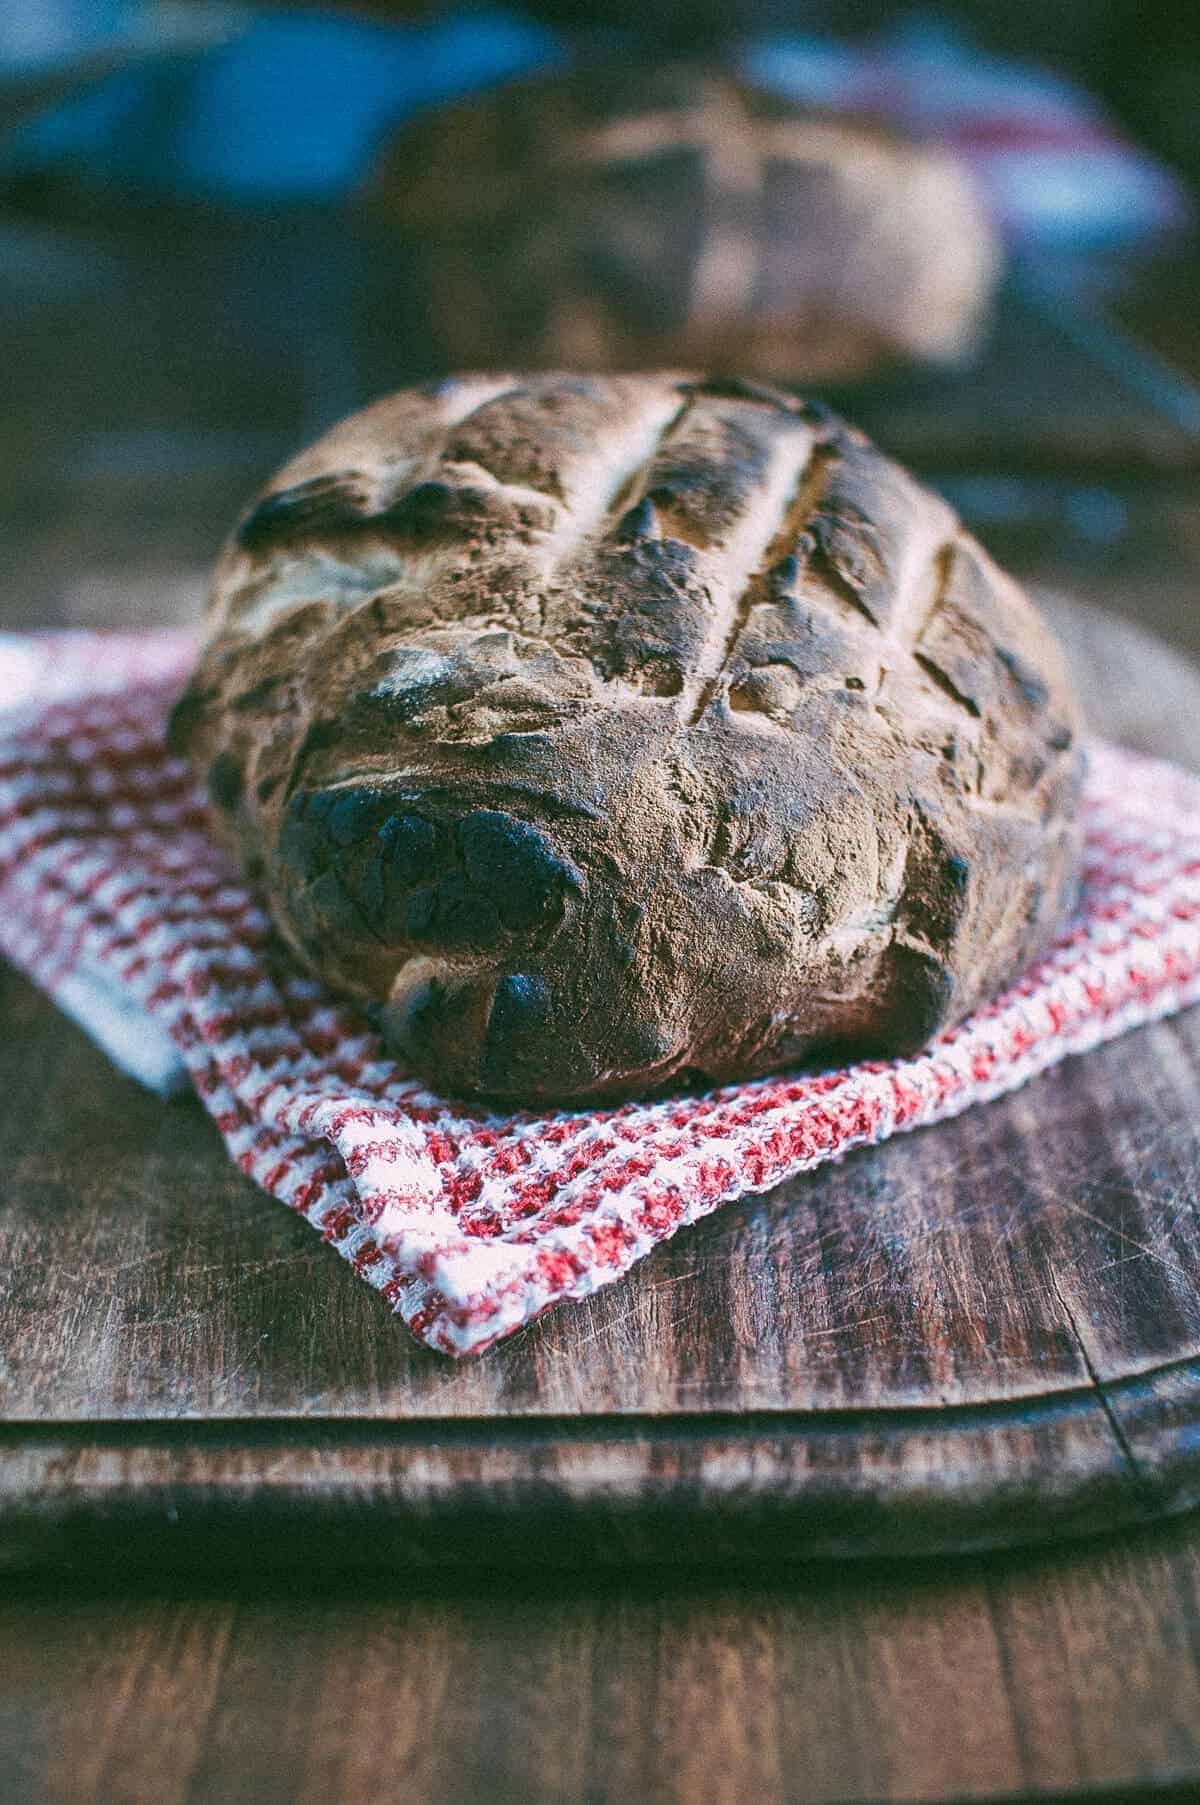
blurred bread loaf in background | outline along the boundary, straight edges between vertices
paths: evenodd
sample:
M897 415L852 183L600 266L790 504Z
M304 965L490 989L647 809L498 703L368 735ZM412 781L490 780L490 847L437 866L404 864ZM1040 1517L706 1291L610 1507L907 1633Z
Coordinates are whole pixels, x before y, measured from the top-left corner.
M430 333L446 363L462 367L519 358L526 366L624 368L675 364L725 367L789 382L851 378L892 360L954 362L970 352L987 311L999 267L997 242L968 173L956 157L867 124L809 112L716 66L607 63L524 79L407 124L387 142L360 196L366 215L405 241Z

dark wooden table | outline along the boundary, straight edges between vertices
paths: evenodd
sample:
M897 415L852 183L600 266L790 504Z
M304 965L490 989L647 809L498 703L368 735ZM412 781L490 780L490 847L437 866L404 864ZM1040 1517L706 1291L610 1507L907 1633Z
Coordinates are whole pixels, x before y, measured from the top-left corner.
M945 1558L726 1567L645 1571L397 1572L365 1517L352 1572L330 1573L315 1528L311 1561L269 1572L271 1548L248 1532L244 1560L200 1567L190 1523L121 1541L95 1533L102 1509L70 1544L68 1571L10 1571L0 1590L0 1798L7 1800L582 1799L934 1799L1029 1796L1114 1785L1181 1797L1200 1781L1200 1526L1192 1519L1034 1553ZM1 624L154 622L194 608L211 551L246 491L285 451L367 394L422 371L403 337L403 305L365 280L360 247L335 224L187 219L49 223L29 207L3 226L0 324L13 353L0 444L0 497L8 549ZM364 1373L358 1325L377 1302L328 1260L301 1225L267 1204L249 1226L235 1175L224 1177L196 1112L169 1112L107 1073L99 1056L19 980L7 979L6 1161L32 1201L19 1240L22 1339L6 1348L5 1481L29 1452L29 1420L94 1413L136 1425L162 1403L201 1415L213 1398L260 1417L301 1384L317 1416L353 1382L385 1422L403 1393L444 1409L490 1385L502 1409L577 1411L589 1385L641 1396L654 1375L632 1371L649 1312L686 1342L679 1304L708 1228L676 1243L657 1281L604 1295L520 1352L468 1380L391 1350ZM853 400L865 424L951 490L996 550L1029 579L1070 588L1200 654L1200 436L1158 370L1104 337L1114 320L1186 363L1175 310L1110 294L1096 320L1014 286L984 367L962 382L889 380ZM1196 1193L1173 1094L1157 1092L1162 1195L1190 1222ZM1183 1093L1199 1061L1192 1024L1157 1030ZM229 1185L194 1233L176 1206L192 1184ZM71 1162L81 1120L103 1130L107 1154L92 1170ZM743 1218L746 1250L793 1218L758 1206ZM1088 1076L1078 1075L1067 1114L1087 1158ZM21 1139L50 1096L61 1125L38 1150ZM736 1394L737 1338L711 1368ZM911 1157L912 1142L882 1156L893 1179ZM1191 1324L1198 1297L1181 1286L1177 1322ZM60 1254L85 1229L76 1271ZM1122 1222L1093 1196L1105 1235ZM822 1179L835 1218L841 1177Z

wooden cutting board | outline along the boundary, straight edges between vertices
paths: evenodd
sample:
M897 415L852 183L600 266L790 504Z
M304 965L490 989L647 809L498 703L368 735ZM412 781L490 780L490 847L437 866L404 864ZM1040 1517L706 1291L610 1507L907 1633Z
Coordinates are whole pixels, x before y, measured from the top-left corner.
M365 1564L624 1562L954 1550L1067 1537L1178 1511L1200 1498L1200 1011L1136 1033L1041 1077L1014 1096L728 1207L659 1250L628 1278L578 1305L566 1305L486 1355L459 1365L416 1347L382 1303L306 1227L236 1173L197 1103L162 1104L122 1077L21 978L5 972L0 1085L0 1565ZM1096 729L1200 767L1200 673L1128 624L1063 603L1052 609L1076 661Z

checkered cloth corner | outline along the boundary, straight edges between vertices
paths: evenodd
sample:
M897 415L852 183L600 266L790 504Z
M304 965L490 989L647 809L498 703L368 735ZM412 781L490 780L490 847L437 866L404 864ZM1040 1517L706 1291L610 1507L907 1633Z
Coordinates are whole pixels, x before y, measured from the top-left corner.
M188 770L164 750L164 713L192 649L186 637L57 636L0 643L0 695L11 705L0 718L0 950L59 998L86 970L125 998L153 1034L167 1030L238 1165L264 1189L299 1212L380 1291L422 1342L451 1355L477 1352L565 1298L578 1298L617 1278L668 1235L742 1194L763 1190L848 1150L949 1116L1011 1090L1059 1060L1200 998L1200 778L1101 744L1092 747L1086 805L1088 844L1083 905L1050 953L1005 994L915 1059L761 1080L708 1093L582 1112L489 1112L439 1099L385 1057L362 1017L338 1002L289 958L257 901L206 835L203 800Z

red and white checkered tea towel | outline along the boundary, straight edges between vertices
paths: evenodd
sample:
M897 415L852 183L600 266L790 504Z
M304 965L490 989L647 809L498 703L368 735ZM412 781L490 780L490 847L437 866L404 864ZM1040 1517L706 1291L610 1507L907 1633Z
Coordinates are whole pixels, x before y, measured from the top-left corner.
M273 934L264 911L206 836L202 799L187 769L163 749L164 711L192 651L185 635L140 639L75 634L0 643L0 844L0 949L78 1014L81 985L122 1003L151 1039L168 1033L237 1164L266 1190L304 1215L387 1299L421 1341L452 1355L478 1351L565 1298L579 1297L616 1278L667 1236L739 1195L762 1190L859 1145L944 1118L1010 1090L1059 1060L1200 998L1200 777L1099 744L1093 748L1087 797L1088 853L1083 908L1049 955L998 1000L914 1059L763 1080L704 1094L583 1112L491 1113L438 1099L384 1057L364 1020L297 968Z

